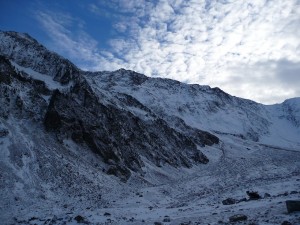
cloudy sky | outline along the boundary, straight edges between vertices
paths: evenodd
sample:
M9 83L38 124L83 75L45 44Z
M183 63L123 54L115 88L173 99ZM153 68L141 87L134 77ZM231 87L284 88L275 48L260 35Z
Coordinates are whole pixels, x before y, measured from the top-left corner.
M0 29L27 32L48 48L68 58L81 68L87 70L114 70L120 67L137 71L148 76L169 78L188 83L196 83L205 85L216 86L233 95L254 100L266 104L278 103L288 98L300 96L300 0L93 0L54 0L50 1L34 0L11 0L0 2Z

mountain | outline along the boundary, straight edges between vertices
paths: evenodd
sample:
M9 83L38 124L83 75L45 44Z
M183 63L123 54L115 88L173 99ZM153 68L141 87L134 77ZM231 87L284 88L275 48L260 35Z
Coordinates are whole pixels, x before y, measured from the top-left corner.
M171 183L177 180L175 192L180 193L180 187L185 181L177 178L187 176L190 188L195 179L209 172L214 174L206 177L221 176L216 171L224 167L225 178L232 179L233 174L239 173L249 176L245 173L261 163L261 155L256 158L254 154L267 154L265 160L270 167L281 164L295 176L299 173L300 127L300 98L290 99L280 104L267 106L248 100L232 96L219 89L195 84L191 85L172 80L159 78L150 78L136 72L122 69L116 71L90 72L81 70L66 59L48 50L29 35L15 32L0 32L0 133L1 161L0 200L4 203L1 209L3 220L12 223L13 215L17 216L15 222L20 222L19 218L28 216L30 211L49 216L49 209L56 204L65 211L71 207L75 210L93 207L103 208L112 207L111 192L121 195L136 189ZM285 153L285 162L279 162L272 151L279 155ZM278 170L279 176L288 177L282 170ZM181 203L172 202L173 208L178 208ZM240 167L234 168L242 160L247 160ZM170 197L179 201L180 194ZM32 223L28 220L22 223Z
M209 86L189 85L172 80L157 78L159 79L148 78L142 75L136 74L130 71L120 70L121 71L110 72L88 73L87 77L89 82L94 89L100 89L112 93L116 96L122 94L129 95L148 107L162 118L163 118L173 127L179 129L177 121L183 121L189 126L194 128L208 131L217 134L224 134L236 136L262 143L271 143L276 139L278 145L299 149L299 98L291 99L284 102L284 103L272 106L266 106L252 101L231 96L218 88L210 88ZM278 127L275 126L279 123L284 125L289 131L280 132ZM281 137L278 140L279 132Z

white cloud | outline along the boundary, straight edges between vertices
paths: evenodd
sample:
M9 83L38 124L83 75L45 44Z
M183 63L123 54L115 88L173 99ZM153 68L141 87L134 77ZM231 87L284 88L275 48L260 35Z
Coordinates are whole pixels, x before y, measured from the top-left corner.
M148 13L149 18L145 26L141 26L131 37L138 43L138 49L132 46L122 53L127 60L129 68L143 73L147 70L147 75L155 75L195 83L219 86L232 94L266 103L271 103L281 101L296 94L297 87L287 88L279 82L273 82L271 78L266 82L262 82L257 76L267 77L266 70L276 76L278 70L289 69L285 67L280 68L280 63L277 68L271 70L267 64L260 64L260 62L286 60L292 62L300 63L300 44L299 33L300 21L299 4L294 0L284 1L249 0L245 1L170 1L159 1ZM123 49L128 44L126 40L122 40ZM286 75L281 71L280 76ZM140 59L137 65L136 58Z
M110 54L95 50L96 42L85 33L76 39L70 38L68 25L54 19L48 14L41 14L40 19L46 28L50 26L50 34L61 42L61 46L68 44L66 49L72 56L80 52L83 59L92 63L91 69L116 69L116 67L122 67L140 72L150 76L157 76L170 78L186 82L218 86L231 94L252 99L265 103L279 102L299 94L298 87L284 80L292 80L299 83L300 43L300 8L298 0L289 0L285 1L277 0L246 0L242 1L222 0L160 0L156 1L138 0L114 0L110 1L101 1L90 6L90 11L96 13L103 12L103 6L111 8L107 14L117 19L114 28L123 35L110 41ZM80 48L74 51L75 46ZM290 76L285 74L295 74ZM293 69L289 68L293 65Z

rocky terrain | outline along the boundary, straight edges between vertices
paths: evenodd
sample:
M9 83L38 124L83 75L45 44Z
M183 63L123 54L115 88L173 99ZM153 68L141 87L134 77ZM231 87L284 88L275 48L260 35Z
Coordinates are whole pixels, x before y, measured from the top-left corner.
M0 190L0 219L5 224L172 224L224 224L229 223L262 224L300 223L300 212L286 213L285 200L300 198L300 98L290 99L281 104L266 106L252 101L231 96L219 89L206 86L184 84L173 80L147 77L133 71L124 70L95 72L82 71L66 59L48 50L27 34L12 32L0 32ZM250 192L257 193L259 197L254 199L249 196Z

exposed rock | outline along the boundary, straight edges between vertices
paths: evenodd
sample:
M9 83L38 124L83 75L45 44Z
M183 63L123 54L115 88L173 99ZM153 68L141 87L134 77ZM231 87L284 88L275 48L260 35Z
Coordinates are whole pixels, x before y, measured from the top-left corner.
M165 216L163 220L163 222L171 222L171 220L169 216Z
M117 165L110 165L106 173L110 175L113 175L119 177L123 182L127 181L131 174L130 170L123 166Z
M232 198L228 198L222 201L223 206L224 205L231 205L236 203L236 200Z
M288 213L291 213L296 211L300 211L300 200L287 200L286 203L286 205Z
M154 222L154 225L163 225L163 223L159 222Z
M250 200L257 200L261 198L261 196L257 193L259 192L248 191L246 192L249 197Z
M236 214L238 215L234 215L230 217L229 218L230 223L231 222L235 222L244 221L248 219L246 215L242 214Z
M77 222L78 223L88 223L84 217L80 215L78 215L74 218Z
M291 225L293 224L288 221L284 221L280 224L283 225Z
M9 131L7 129L3 128L0 127L0 138L2 138L8 135L9 133Z

